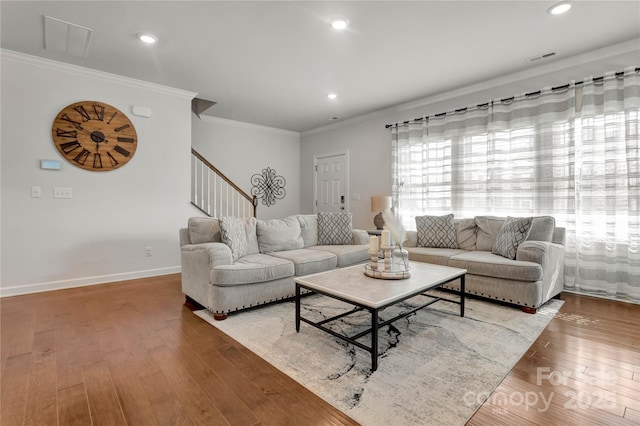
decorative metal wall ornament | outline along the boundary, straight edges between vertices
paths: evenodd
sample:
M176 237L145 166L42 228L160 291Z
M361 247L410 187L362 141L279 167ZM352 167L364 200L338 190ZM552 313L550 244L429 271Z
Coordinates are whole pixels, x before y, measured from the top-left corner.
M252 189L251 190L251 194L261 199L264 205L269 206L274 205L277 199L283 199L286 194L284 187L286 183L285 177L277 175L275 170L268 167L262 170L262 174L254 174L251 178Z

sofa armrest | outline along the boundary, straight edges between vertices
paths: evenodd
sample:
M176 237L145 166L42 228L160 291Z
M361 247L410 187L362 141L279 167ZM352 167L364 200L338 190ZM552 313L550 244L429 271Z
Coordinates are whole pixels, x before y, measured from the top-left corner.
M231 265L233 261L230 248L226 244L213 242L215 243L188 244L181 246L181 253L182 292L204 306L208 305L208 296L212 269L217 266L222 265Z
M534 262L543 266L543 269L550 260L553 265L558 259L562 260L564 257L564 246L550 242L536 241L525 241L519 245L516 254L516 259L514 260L523 261Z
M564 256L565 248L563 245L549 242L535 241L524 241L518 248L516 255L516 260L534 262L540 264L543 272L540 304L541 304L563 291L564 286Z
M369 244L369 236L366 230L357 229L353 229L353 231L352 244L357 245Z

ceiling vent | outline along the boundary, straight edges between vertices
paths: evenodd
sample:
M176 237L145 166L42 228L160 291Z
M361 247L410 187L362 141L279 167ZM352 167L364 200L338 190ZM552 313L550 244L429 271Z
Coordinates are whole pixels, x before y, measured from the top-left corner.
M541 60L545 60L550 58L556 56L557 53L555 52L551 52L542 55L526 59L527 62L531 63L536 62Z
M93 32L93 30L48 16L44 16L45 49L81 58L86 58Z

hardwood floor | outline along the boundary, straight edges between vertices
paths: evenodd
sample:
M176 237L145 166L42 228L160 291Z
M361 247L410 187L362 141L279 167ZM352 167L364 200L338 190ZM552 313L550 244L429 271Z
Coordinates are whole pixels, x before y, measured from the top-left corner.
M1 425L73 425L110 424L151 425L158 424L257 425L352 425L356 423L233 340L193 315L180 290L180 275L167 276L0 299L1 325ZM640 424L640 306L567 294L561 311L468 424L472 425L585 424Z

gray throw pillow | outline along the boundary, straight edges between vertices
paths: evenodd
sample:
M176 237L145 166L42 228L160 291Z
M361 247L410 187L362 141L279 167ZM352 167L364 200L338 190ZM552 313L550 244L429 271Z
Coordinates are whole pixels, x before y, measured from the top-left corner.
M302 238L300 225L298 219L294 216L290 216L282 219L258 220L256 228L257 237L260 253L269 253L281 251L300 249L304 247L304 242Z
M492 253L502 256L509 259L515 259L519 245L527 239L531 230L531 226L533 221L532 217L521 218L507 217L497 236L496 241L492 249Z
M245 256L247 253L247 237L244 223L241 219L234 217L221 217L219 219L222 242L226 244L231 250L233 262L239 258Z
M552 241L555 228L555 218L550 216L539 216L533 218L531 229L528 239L530 241L543 241L550 242Z
M456 239L458 249L471 250L476 250L476 235L477 229L475 221L473 218L466 218L468 219L454 220L454 222L456 229Z
M347 212L318 212L318 245L347 245L351 244L353 236L352 219L351 213Z
M442 216L416 216L417 242L418 246L437 248L457 248L456 231L453 220L454 214L449 214Z

